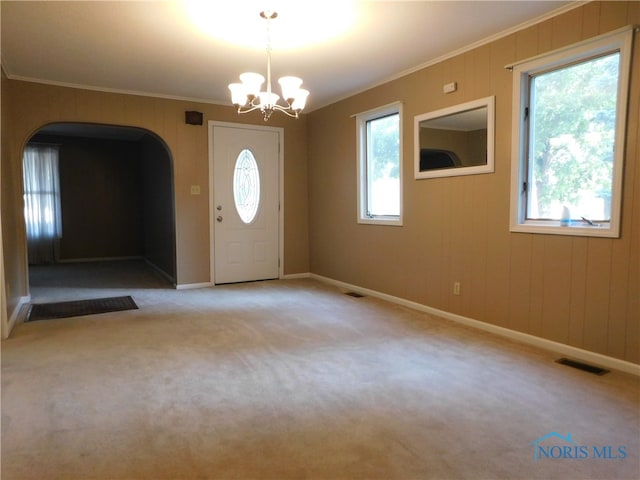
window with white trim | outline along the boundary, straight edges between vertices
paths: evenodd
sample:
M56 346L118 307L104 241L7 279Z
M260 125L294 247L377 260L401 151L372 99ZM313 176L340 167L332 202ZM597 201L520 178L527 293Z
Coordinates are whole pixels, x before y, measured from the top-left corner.
M612 237L619 237L628 90L633 29L627 28L513 66L513 128L511 200L511 231L535 233Z
M23 157L24 213L27 238L28 259L30 264L53 263L57 258L57 243L62 236L62 221L61 198L59 164L59 146L33 143L25 146Z
M392 225L402 225L402 158L401 137L402 115L400 103L395 103L357 115L358 187L358 222L363 223Z

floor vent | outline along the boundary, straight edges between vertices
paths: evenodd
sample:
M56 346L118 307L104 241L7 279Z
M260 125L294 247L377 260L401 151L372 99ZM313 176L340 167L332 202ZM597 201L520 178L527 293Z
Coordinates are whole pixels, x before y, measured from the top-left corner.
M361 294L356 292L350 291L351 292L346 292L345 294L352 297L357 298L362 298L365 296Z
M561 358L555 361L557 363L568 366L588 372L597 375L604 375L610 372L609 370L583 363L578 361L572 360L565 358Z

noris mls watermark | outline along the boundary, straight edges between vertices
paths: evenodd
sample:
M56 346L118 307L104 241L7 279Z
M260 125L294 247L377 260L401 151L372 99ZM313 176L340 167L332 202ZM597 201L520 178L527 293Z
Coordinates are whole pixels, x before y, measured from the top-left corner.
M538 438L532 442L534 449L534 460L581 460L594 459L617 460L623 460L627 458L627 450L625 445L583 445L573 440L570 433L564 436L556 432L551 432Z

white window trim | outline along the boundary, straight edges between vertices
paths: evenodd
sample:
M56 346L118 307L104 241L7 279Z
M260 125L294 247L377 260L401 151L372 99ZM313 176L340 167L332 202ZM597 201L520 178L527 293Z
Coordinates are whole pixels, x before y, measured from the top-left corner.
M401 102L395 102L367 111L353 115L356 119L357 157L357 223L362 224L373 224L378 225L403 226L403 115ZM368 216L366 211L367 203L366 153L366 123L370 120L397 113L399 117L399 200L400 214L397 216Z
M512 160L510 216L510 231L515 232L564 235L619 238L620 234L620 226L624 160L625 152L629 81L631 65L631 55L634 27L626 27L566 48L535 57L506 68L513 68L512 133ZM521 188L526 179L526 127L523 113L528 93L528 75L552 68L616 50L620 50L620 79L618 87L618 96L616 129L612 179L611 220L607 226L590 226L586 224L560 226L560 221L534 221L525 219L525 209L526 199Z

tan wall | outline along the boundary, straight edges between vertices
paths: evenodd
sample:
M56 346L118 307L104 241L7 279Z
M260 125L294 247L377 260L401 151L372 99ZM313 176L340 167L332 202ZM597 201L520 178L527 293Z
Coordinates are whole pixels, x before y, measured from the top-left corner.
M141 183L142 174L138 143L130 141L108 140L53 136L37 134L30 141L59 144L60 191L63 235L59 243L59 259L64 260L142 256L143 252L143 229Z
M311 272L382 292L457 314L640 364L640 305L640 175L639 154L640 36L636 34L629 113L621 239L612 239L509 233L512 74L503 65L579 41L629 24L640 24L640 2L596 2L580 7L542 23L309 114L309 175ZM492 95L496 95L496 132L495 173L414 181L413 177L413 116ZM356 223L356 126L351 115L396 101L403 101L403 139L404 223L403 227L362 225ZM446 95L442 93L442 84L457 81L459 91ZM453 281L462 281L462 295L452 295Z
M175 243L172 168L171 161L165 148L156 138L146 134L140 141L140 150L143 175L143 219L144 241L144 255L146 260L165 273L167 277L175 283Z
M6 296L6 309L9 316L13 314L20 302L20 298L27 295L27 281L25 273L27 267L25 250L26 246L26 240L21 207L17 206L17 198L22 203L21 178L21 164L16 164L10 160L14 154L14 147L8 139L13 135L14 129L13 119L9 115L9 101L8 97L9 83L2 71L1 80L2 110L1 153L1 207L4 272L4 285Z
M209 213L208 120L264 125L261 115L237 116L233 107L121 94L107 93L9 80L3 82L3 114L9 119L2 123L3 144L2 211L7 283L13 285L10 297L27 293L27 271L23 264L25 256L24 223L21 217L22 202L21 195L22 184L20 168L23 147L28 138L43 125L54 122L85 122L142 127L155 133L165 141L173 156L176 211L176 259L178 284L209 282ZM306 119L296 120L275 116L270 121L269 126L284 127L284 198L284 273L289 274L309 271L308 249ZM183 123L185 110L197 110L204 112L205 126L194 126ZM201 185L201 196L191 196L190 185Z

